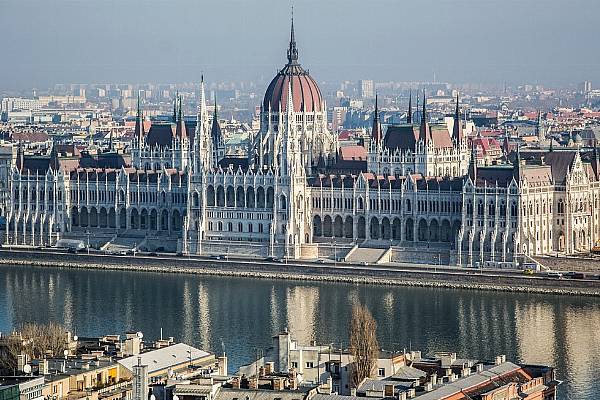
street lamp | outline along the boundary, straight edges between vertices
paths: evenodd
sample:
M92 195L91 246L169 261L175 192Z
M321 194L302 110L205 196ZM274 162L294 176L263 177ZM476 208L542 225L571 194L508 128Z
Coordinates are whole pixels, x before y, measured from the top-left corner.
M336 241L334 238L333 242L334 252L334 267L338 266L337 265L337 252Z
M90 234L89 229L88 231L87 228L85 233L87 237L87 253L89 256L90 252Z

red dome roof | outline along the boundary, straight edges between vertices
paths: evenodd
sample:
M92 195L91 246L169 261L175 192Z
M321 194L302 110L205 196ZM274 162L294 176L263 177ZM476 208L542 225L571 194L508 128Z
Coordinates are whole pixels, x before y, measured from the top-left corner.
M314 79L302 68L298 62L298 53L295 42L293 21L292 19L290 46L287 53L288 61L286 65L274 78L269 85L266 91L263 103L263 107L266 112L270 108L275 112L279 111L280 102L282 111L286 111L288 99L289 84L291 80L293 107L295 112L307 111L305 112L322 111L323 102L320 90Z
M263 104L264 110L269 110L269 105L274 112L278 111L280 102L282 111L286 111L288 99L289 84L291 79L292 97L295 112L307 111L305 112L322 111L322 98L321 93L314 79L298 65L286 65L275 77L271 82L266 91Z

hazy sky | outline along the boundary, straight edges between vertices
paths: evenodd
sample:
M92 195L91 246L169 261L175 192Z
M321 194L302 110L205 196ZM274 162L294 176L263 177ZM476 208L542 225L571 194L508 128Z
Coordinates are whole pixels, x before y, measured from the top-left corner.
M600 0L294 0L295 24L301 62L318 81L366 78L378 80L432 80L435 73L438 80L451 82L568 84L590 79L600 84ZM284 63L289 34L290 0L0 0L0 88L46 86L52 83L127 82L171 82L198 81L201 71L211 80L269 79Z

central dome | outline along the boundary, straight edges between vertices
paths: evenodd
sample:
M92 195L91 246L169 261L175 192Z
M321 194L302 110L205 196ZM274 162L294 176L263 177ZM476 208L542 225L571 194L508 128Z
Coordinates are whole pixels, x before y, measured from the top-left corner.
M268 111L270 107L273 112L278 112L281 103L281 108L282 112L286 111L288 99L289 86L291 81L293 107L295 112L319 112L323 111L323 103L321 93L315 80L302 68L298 62L298 53L295 40L293 20L292 19L290 45L287 53L288 63L278 73L273 79L269 85L266 91L263 103L263 110Z

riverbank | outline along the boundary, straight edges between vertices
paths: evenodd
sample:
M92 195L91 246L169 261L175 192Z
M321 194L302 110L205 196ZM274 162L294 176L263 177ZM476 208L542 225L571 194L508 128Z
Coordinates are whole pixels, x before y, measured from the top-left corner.
M304 262L284 263L247 259L216 260L199 258L170 257L133 257L98 254L73 254L35 250L22 251L16 250L0 250L0 265L25 265L29 266L63 268L137 271L157 273L174 273L246 278L333 282L360 284L424 287L530 293L600 297L600 280L572 280L514 274L502 274L498 272L481 272L463 269L455 269L407 268L386 265L368 266L345 264L320 264Z

